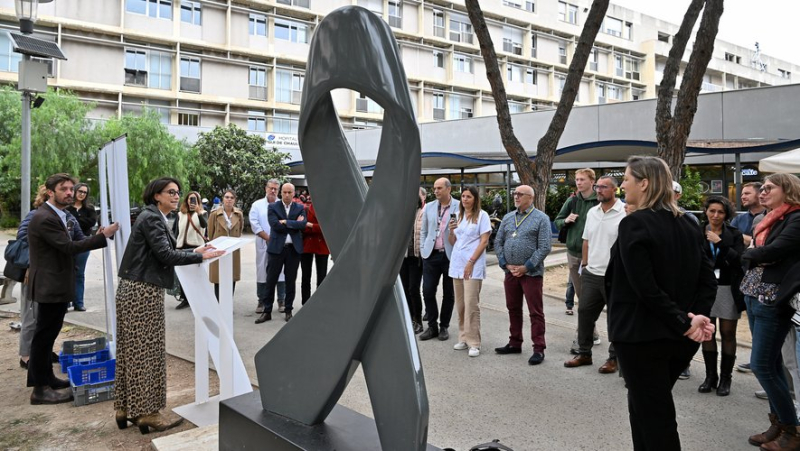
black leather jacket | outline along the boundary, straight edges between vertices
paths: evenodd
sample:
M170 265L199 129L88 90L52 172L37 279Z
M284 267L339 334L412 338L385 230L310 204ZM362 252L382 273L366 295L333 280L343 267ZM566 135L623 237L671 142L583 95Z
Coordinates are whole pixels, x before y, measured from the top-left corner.
M171 288L174 283L173 267L199 263L203 260L201 254L176 251L176 242L170 231L161 213L155 205L148 205L140 214L133 225L131 235L126 247L119 271L120 278L145 282L165 288Z

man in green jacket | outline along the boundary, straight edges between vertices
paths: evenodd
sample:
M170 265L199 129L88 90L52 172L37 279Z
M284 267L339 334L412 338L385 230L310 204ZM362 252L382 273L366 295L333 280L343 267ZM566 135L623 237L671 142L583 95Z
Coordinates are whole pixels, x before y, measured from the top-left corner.
M576 295L580 300L581 294L581 286L578 272L582 256L583 234L588 210L597 205L598 203L593 187L596 179L595 172L590 168L576 170L575 181L577 191L576 195L570 198L564 203L554 222L559 230L567 227L567 253L569 272L569 278L573 285ZM567 314L571 314L573 306L567 305Z

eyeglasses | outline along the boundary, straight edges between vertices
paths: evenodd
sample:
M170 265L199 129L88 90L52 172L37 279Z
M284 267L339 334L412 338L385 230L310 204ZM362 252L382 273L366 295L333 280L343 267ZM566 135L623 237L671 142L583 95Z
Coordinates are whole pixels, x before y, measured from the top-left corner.
M596 185L596 184L592 186L592 187L594 191L610 189L613 186L603 185Z
M172 189L168 190L162 191L162 193L166 193L171 196L181 196L181 191L180 191Z
M88 194L88 191L84 190L78 190L77 193L80 194L84 194L84 195Z
M531 194L518 192L513 192L512 195L514 197L521 197L530 195Z
M759 192L764 194L768 194L775 188L777 188L777 185L763 185L759 190Z

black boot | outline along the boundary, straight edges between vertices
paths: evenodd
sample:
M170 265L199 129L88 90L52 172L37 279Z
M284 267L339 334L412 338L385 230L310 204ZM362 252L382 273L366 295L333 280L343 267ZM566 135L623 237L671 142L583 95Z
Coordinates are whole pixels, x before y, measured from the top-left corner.
M721 358L720 373L720 381L716 392L717 396L727 396L730 394L730 390L732 379L732 372L736 357L735 355L729 355L723 353Z
M699 386L698 391L701 393L710 393L713 389L717 388L718 381L719 379L717 371L717 352L711 352L703 351L703 355L706 371L706 377L702 384Z

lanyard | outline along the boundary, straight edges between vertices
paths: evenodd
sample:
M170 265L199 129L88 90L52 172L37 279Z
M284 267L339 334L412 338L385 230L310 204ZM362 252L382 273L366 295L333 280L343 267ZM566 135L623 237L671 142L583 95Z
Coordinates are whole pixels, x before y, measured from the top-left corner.
M715 262L720 251L718 247L716 247L714 243L710 242L709 243L709 244L713 259Z
M517 231L520 225L522 225L527 218L531 213L532 213L533 209L532 207L525 216L519 221L517 221L516 213L514 217L515 225L515 230L512 235L512 238L517 236Z
M437 222L436 237L438 238L441 233L441 226L443 219L444 216L449 209L451 205L448 205L443 208L440 202L437 206Z

